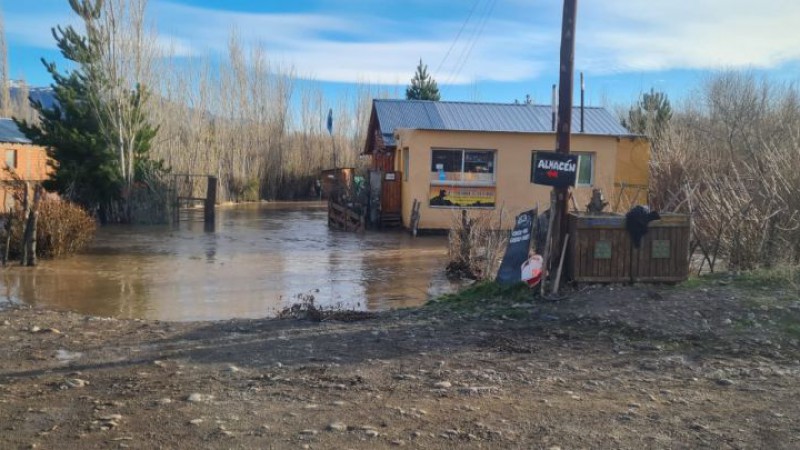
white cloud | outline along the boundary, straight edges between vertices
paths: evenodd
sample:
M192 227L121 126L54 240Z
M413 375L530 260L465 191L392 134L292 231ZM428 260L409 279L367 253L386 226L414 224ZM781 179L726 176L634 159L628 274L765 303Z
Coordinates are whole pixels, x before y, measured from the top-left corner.
M160 31L181 37L192 49L186 49L186 54L224 53L232 30L243 42L261 45L271 57L293 65L298 74L320 80L345 82L364 81L392 84L406 84L419 57L428 64L431 71L435 70L446 53L461 23L451 22L419 23L366 16L339 17L317 14L260 14L213 10L169 3L154 4ZM447 80L455 84L466 84L478 79L501 81L514 81L534 77L541 68L541 64L532 63L520 49L520 41L532 46L540 45L547 37L529 32L522 23L492 21L487 26L470 53L465 51L466 39L456 48L440 72L433 75L442 83ZM168 20L169 17L181 17L180 21Z
M18 42L34 47L52 49L57 48L55 40L52 34L52 28L58 25L65 27L76 22L67 16L53 12L42 12L39 11L34 14L7 13L4 18L5 29L9 42Z
M800 3L793 0L772 0L757 2L746 0L695 0L689 3L665 0L607 0L599 4L591 4L582 16L578 36L579 47L577 56L580 64L595 72L655 71L673 69L712 69L738 67L774 68L787 62L800 59L800 34L795 28L800 21Z
M182 57L225 53L231 33L235 32L244 44L261 45L273 60L292 65L299 75L327 81L406 84L418 59L423 59L439 83L468 84L477 81L521 81L533 79L544 72L557 73L561 13L551 0L510 0L504 5L501 1L494 19L489 20L470 52L469 42L477 24L471 23L441 69L436 71L461 26L466 14L448 12L439 20L415 20L411 17L379 17L363 13L253 13L193 7L167 1L150 2L151 12L158 26L160 47ZM752 67L771 68L793 61L800 61L800 35L795 28L800 21L800 2L793 0L616 0L579 3L577 67L595 74L682 69L712 69L724 67ZM46 12L34 11L24 14L16 10L6 15L6 28L11 40L43 48L56 48L49 30L55 24L68 22L71 18L61 7Z

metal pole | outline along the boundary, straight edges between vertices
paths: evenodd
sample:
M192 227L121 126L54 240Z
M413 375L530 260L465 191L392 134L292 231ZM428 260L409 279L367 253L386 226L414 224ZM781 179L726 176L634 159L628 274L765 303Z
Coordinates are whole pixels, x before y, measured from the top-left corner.
M577 0L564 0L560 62L559 97L556 152L565 154L569 154L571 149L571 134L573 99L574 77L575 39L577 14ZM567 217L569 206L569 188L556 188L557 207L557 218L558 224L554 241L554 248L561 249L568 227Z
M551 113L551 130L555 132L556 131L557 115L557 85L553 83L552 90Z
M580 132L583 133L585 132L584 121L585 99L585 85L584 74L585 73L581 72L580 77L580 81L581 85L580 86L581 90L580 99Z

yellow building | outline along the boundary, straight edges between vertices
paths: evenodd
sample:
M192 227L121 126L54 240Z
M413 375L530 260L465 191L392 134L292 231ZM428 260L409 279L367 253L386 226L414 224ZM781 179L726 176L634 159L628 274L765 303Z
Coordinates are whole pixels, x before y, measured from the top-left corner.
M546 207L549 203L550 187L532 184L532 165L535 151L554 151L556 142L551 107L538 105L387 100L374 100L364 153L373 157L372 169L382 175L381 217L398 215L404 227L409 227L413 200L421 201L419 229L448 229L459 210L500 209L511 216L539 205ZM583 211L595 187L601 189L613 209L626 210L633 204L647 204L650 146L646 138L629 133L611 113L602 108L590 107L583 110L576 107L573 112L572 152L579 155L577 181L573 191L576 206Z

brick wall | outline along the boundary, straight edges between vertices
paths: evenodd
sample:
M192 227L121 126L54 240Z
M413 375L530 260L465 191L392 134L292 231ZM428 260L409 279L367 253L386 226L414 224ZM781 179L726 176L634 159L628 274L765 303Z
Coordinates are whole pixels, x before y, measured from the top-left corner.
M26 144L8 143L0 143L0 211L6 211L13 206L12 199L12 191L8 183L18 177L25 181L40 182L48 178L51 169L47 164L48 159L45 147Z

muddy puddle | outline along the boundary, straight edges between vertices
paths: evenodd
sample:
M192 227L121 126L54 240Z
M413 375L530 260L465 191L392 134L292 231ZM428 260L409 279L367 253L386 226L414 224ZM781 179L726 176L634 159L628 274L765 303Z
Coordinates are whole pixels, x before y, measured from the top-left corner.
M379 310L420 305L431 297L454 290L458 287L447 281L443 269L446 258L446 237L411 237L403 232L354 234L332 231L327 228L325 207L320 203L247 205L219 208L215 233L203 232L202 211L185 212L178 227L115 226L100 229L92 245L85 253L63 260L42 262L37 268L9 267L1 272L0 302L23 303L102 316L184 321L267 317L304 297L313 296L315 303L321 306L363 310Z

